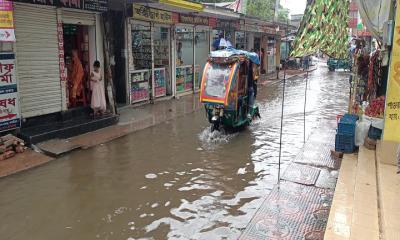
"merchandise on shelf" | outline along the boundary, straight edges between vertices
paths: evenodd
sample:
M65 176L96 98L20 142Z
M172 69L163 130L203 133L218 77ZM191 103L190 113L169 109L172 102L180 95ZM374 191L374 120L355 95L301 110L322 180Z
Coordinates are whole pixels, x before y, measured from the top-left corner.
M183 91L193 90L193 67L189 65L187 66L181 66L176 68L176 80L177 90L178 92Z
M149 99L149 82L151 74L150 70L138 70L140 71L135 71L131 73L131 103L134 103L144 101Z
M382 96L371 101L365 111L365 115L372 117L381 118L383 118L384 114L385 106L385 98L386 97Z
M161 97L166 95L166 74L165 68L159 68L161 69L156 69L154 70L155 84L155 96L157 97Z
M135 69L145 69L152 65L151 45L150 30L132 30L132 52L134 60Z

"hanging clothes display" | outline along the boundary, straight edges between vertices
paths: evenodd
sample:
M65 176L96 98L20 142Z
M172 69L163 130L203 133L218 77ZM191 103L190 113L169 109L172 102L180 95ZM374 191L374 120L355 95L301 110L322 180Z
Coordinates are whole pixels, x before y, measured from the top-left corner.
M382 59L380 50L376 50L376 51L372 53L369 66L368 85L368 96L369 100L375 99L377 96L377 88L381 86L382 84Z
M291 55L294 57L298 57L307 56L315 53L319 50L331 57L339 59L344 59L348 58L348 14L349 4L348 0L338 0L334 1L330 0L312 0L307 7L295 40Z

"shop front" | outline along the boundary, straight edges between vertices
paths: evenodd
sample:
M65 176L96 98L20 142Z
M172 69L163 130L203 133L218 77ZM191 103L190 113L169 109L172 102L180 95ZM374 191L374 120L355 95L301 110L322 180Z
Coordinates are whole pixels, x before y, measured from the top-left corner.
M242 44L243 43L243 39L239 39L245 36L244 33L238 36L238 38L235 36L237 36L236 32L239 28L240 21L231 20L217 19L212 31L212 41L213 43L222 37L224 38L231 43L233 47L236 47L236 39L242 41L242 42L238 44ZM212 50L216 50L214 46L212 46Z
M260 70L262 74L271 73L275 71L276 67L276 41L277 31L270 27L250 22L246 22L246 24L247 48L251 51L256 52L259 56L261 60L261 65Z
M245 24L244 20L240 20L237 31L235 33L235 45L234 45L236 49L242 50L246 50L246 46L247 42L246 39Z
M167 96L173 95L172 80L171 42L171 31L173 23L173 13L144 6L134 4L132 17L128 19L127 28L128 38L127 45L129 59L128 62L128 89L130 89L130 103L133 104Z
M17 72L20 89L21 109L22 118L27 118L59 112L78 107L90 106L91 94L89 77L92 64L96 60L103 62L103 37L100 30L100 16L99 12L107 10L107 1L76 1L72 3L65 1L41 1L22 0L14 2L16 32L17 40L16 44Z
M268 73L271 73L275 71L276 69L276 62L277 46L277 42L275 37L271 36L266 36L267 44L267 53L266 51L267 57L267 68L264 70L267 70Z
M210 33L209 20L207 17L195 16L180 14L179 19L179 24L175 27L176 45L176 90L178 95L186 92L197 91L199 90L201 81L202 71L207 61L210 48Z

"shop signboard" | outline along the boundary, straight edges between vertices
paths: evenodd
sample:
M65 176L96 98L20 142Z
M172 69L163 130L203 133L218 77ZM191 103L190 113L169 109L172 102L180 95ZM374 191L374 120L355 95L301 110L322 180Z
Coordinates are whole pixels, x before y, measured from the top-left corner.
M151 8L146 6L138 5L135 4L133 7L133 18L135 19L154 22L162 23L167 24L173 24L173 18L172 13L167 11Z
M14 22L13 17L13 8L12 1L2 0L0 0L0 42L15 42Z
M246 24L246 31L251 32L256 32L265 33L269 34L274 35L277 33L276 29L267 26L252 24Z
M256 25L250 24L246 24L246 31L251 32L258 32L258 29Z
M15 55L12 53L0 54L0 131L12 130L20 127L20 115L18 98L17 85L15 70Z
M30 3L33 4L48 5L58 7L67 8L82 9L80 10L94 11L103 12L108 10L108 1L110 0L13 0L16 2Z
M104 12L108 10L108 0L84 0L84 9L86 10L93 11Z
M59 20L58 23L57 31L58 39L59 60L60 79L63 82L67 81L67 75L65 63L64 58L65 60L64 43L64 37L63 24L61 20Z
M385 112L385 117L384 132L383 139L387 141L391 141L400 142L400 9L397 9L396 20L394 31L393 44L389 76L389 80L387 88Z
M179 18L179 22L182 23L186 24L199 25L203 25L207 26L209 25L209 21L208 17L194 16L187 15L181 14L180 14Z
M216 28L217 26L217 19L215 18L210 17L209 20L209 26L213 28Z
M357 30L357 36L362 37L370 37L371 35L371 33L367 31L361 30Z
M245 23L244 20L241 20L237 23L239 24L238 27L238 31L246 31Z
M217 21L216 28L221 30L225 30L229 31L238 30L240 29L240 23L239 21L235 21L225 20L218 19Z

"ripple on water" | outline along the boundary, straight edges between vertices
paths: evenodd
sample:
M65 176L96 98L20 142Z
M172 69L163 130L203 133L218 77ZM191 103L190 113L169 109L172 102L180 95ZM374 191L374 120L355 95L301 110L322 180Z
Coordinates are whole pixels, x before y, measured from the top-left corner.
M146 174L145 177L145 178L150 179L156 179L157 177L157 175L153 173L148 173L150 174Z

